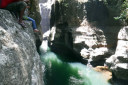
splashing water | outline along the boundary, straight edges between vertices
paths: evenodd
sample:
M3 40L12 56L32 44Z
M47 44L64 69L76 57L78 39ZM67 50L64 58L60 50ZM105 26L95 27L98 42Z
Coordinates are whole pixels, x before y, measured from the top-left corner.
M73 63L65 62L60 59L61 56L58 56L52 52L48 51L49 52L46 52L41 55L41 59L42 61L45 65L45 71L44 75L45 73L44 79L45 85L110 85L103 77L100 73L96 72L90 68L88 68L84 65L80 63Z
M100 73L94 71L90 68L88 68L84 65L80 63L77 63L65 62L61 60L61 56L58 56L52 52L50 52L50 50L48 46L48 41L46 40L48 39L44 40L41 46L41 59L42 61L45 65L44 79L45 85L111 85L106 81L105 80ZM39 0L39 4L41 17L41 24L43 35L43 39L46 38L48 38L50 33L50 19L51 9L51 5L56 1L54 0Z

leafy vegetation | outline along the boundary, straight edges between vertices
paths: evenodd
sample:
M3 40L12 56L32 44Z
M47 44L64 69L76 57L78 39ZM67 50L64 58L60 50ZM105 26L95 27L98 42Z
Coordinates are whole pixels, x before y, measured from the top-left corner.
M118 21L118 19L127 24L128 24L127 20L128 22L128 0L125 0L122 4L120 8L121 11L120 16L114 18L117 19Z
M108 6L110 7L108 8L113 8L115 10L119 10L119 15L115 16L114 18L115 20L119 20L125 24L128 24L128 0L103 0L107 7Z

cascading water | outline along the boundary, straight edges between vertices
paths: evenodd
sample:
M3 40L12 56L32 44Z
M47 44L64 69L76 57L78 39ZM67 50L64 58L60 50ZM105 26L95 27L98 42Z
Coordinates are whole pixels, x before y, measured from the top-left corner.
M45 65L44 79L45 85L111 85L106 81L105 81L101 74L92 70L91 68L88 68L84 65L80 63L76 63L68 62L63 61L62 57L60 56L58 56L52 52L48 51L48 43L47 38L49 37L50 31L50 17L51 7L53 3L56 0L40 0L39 2L40 12L42 17L41 21L41 25L43 34L43 39L44 39L41 46L41 59L42 61Z
M76 62L77 63L67 62L63 61L62 57L60 56L58 56L52 52L50 52L50 50L44 53L42 46L41 49L43 52L41 56L41 59L45 66L44 79L45 85L110 85L103 77L100 73L96 72L90 68L88 68L84 65L80 63Z
M39 0L39 5L41 17L41 24L40 22L43 34L43 39L47 38L48 36L49 38L50 30L50 20L51 8L52 4L56 1L54 0Z
M44 50L42 51L46 52L48 48L48 40L47 40L50 34L50 20L51 8L52 4L56 1L54 0L39 0L39 5L41 17L41 23L40 23L42 30L43 36L43 40L42 45Z

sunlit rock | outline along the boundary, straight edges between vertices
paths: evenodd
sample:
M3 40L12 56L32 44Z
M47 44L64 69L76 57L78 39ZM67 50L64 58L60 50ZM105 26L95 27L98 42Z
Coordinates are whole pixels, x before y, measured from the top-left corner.
M111 69L115 71L114 72L117 77L117 78L121 79L128 80L128 63L120 63L116 64L114 69Z
M107 47L106 38L104 32L103 33L104 26L100 28L101 27L97 27L100 26L99 22L105 22L108 16L107 13L108 12L103 2L98 0L95 1L91 0L65 0L63 1L59 0L59 2L57 1L52 5L51 16L51 28L57 27L56 28L54 35L54 40L52 39L51 38L52 42L51 42L54 47L55 44L58 48L59 47L58 45L66 47L73 51L75 53L81 55L79 58L82 56L83 59L86 60L90 59L91 61L95 61L104 60L108 52L109 51ZM100 10L98 11L95 10ZM53 36L52 33L51 35ZM63 48L62 50L64 51Z
M112 68L113 64L114 65L113 61L114 63L116 59L116 57L117 56L113 55L111 57L106 60L106 63L108 67Z
M42 65L41 63L39 54L37 52L35 44L35 39L33 31L33 29L30 22L25 22L27 28L23 28L18 24L18 20L13 17L12 16L9 11L0 9L0 84L3 85L39 85L43 85L42 76Z
M116 50L114 55L113 55L109 58L106 60L106 63L110 68L113 72L117 78L121 79L128 80L128 33L127 29L128 29L127 27L123 27L120 31L118 35L118 40L119 38Z
M104 77L104 79L110 82L112 81L112 73L109 69L108 67L104 66L98 66L93 69L96 71L102 73L102 74Z
M97 28L91 28L91 26L87 25L89 26L83 26L76 28L72 28L73 44L73 48L76 52L80 52L82 54L80 55L84 57L84 59L89 59L90 57L93 61L97 61L104 58L103 55L105 55L108 51L107 46L106 48L107 43L106 45L106 40L102 30L101 30Z
M75 0L81 3L89 1L87 0Z
M128 40L128 26L125 26L127 27L122 28L119 33L118 35L118 39L124 40Z

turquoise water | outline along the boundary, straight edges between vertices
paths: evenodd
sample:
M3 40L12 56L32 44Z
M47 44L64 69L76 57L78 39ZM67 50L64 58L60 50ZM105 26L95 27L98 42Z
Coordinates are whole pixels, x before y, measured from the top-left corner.
M44 53L41 57L42 62L45 64L44 80L45 84L46 85L111 85L107 82L106 82L100 73L94 71L90 68L88 68L84 65L80 63L75 63L65 62L59 59L61 58L58 58L62 56L58 56L54 53L49 51L49 52Z

